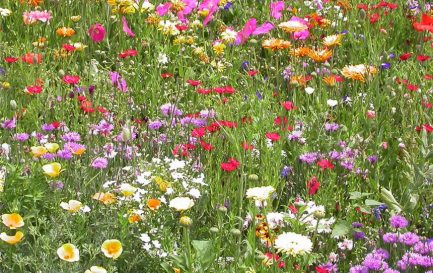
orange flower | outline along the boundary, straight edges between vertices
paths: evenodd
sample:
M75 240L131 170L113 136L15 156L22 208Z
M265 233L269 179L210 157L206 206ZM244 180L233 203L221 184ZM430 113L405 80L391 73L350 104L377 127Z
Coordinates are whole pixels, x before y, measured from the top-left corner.
M22 61L25 62L29 64L40 64L42 61L42 54L38 53L39 54L33 53L26 53L25 55L21 57Z
M266 49L270 49L273 51L290 48L291 44L289 41L287 41L280 39L273 38L271 39L263 40L262 47Z
M329 49L326 49L318 51L314 50L313 50L309 52L308 57L318 63L322 63L327 61L328 59L332 57L332 51L328 50Z
M158 209L160 207L161 203L161 201L157 199L149 199L147 202L147 204L148 208L154 211Z
M311 49L306 47L298 47L300 48L292 49L290 52L291 55L293 56L300 57L304 57L309 55L311 51Z
M132 223L136 223L140 221L141 219L140 215L134 213L132 214L128 217L128 222L132 224Z
M113 240L108 240L104 241L101 247L101 251L103 252L106 257L115 259L119 257L121 254L123 250L121 242L119 240L111 239Z
M345 66L342 70L342 75L346 78L363 82L365 82L366 76L371 76L376 74L378 69L373 66L367 66L363 64L359 64L361 65L349 65Z
M35 7L39 6L43 4L43 0L20 0L20 3L23 4L27 3L32 6Z
M15 235L11 236L10 236L5 233L4 232L0 234L0 239L11 245L16 244L20 242L24 236L24 235L21 231L17 231Z
M71 28L67 27L61 27L56 30L56 34L61 37L70 37L74 35L75 34L75 30Z
M3 224L11 229L15 229L24 226L23 218L18 214L17 213L14 213L10 214L3 214L2 217Z
M108 205L116 202L116 197L113 193L109 193L97 192L99 193L95 193L92 198L101 202L106 205Z

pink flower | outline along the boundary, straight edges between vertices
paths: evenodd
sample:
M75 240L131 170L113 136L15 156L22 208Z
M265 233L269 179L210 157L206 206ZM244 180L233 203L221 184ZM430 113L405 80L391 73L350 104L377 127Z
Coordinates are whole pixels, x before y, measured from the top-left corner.
M269 22L265 22L260 26L255 29L252 34L253 35L261 35L269 33L274 27L274 25L273 24Z
M106 32L104 28L101 24L98 23L91 26L88 31L88 34L92 40L94 42L98 43L102 41L105 37Z
M247 21L242 30L238 32L235 43L236 43L236 45L244 44L253 33L256 28L256 26L257 22L255 18L252 18Z
M62 79L63 82L67 84L73 85L77 84L80 80L80 77L78 76L69 75L65 75Z
M309 36L309 31L307 28L306 30L295 32L293 34L293 38L296 40L304 40L308 38ZM306 26L308 26L308 25L307 21L301 18L294 16L288 21L295 21L300 23Z
M50 12L46 11L33 11L29 12L24 12L23 15L23 20L26 25L28 25L36 23L38 21L45 23L48 23L49 21L52 17Z
M156 12L157 12L159 16L162 16L166 14L172 6L172 3L170 2L166 2L166 3L158 5L156 8Z
M279 2L274 2L270 4L271 14L271 16L275 19L279 20L282 16L281 10L282 11L283 11L285 7L285 5L283 1L277 1Z
M130 28L129 29L128 23L125 16L122 17L122 21L123 31L130 37L135 37L135 35Z
M213 19L213 15L218 9L218 5L220 1L221 0L205 0L199 5L198 9L199 11L206 10L208 11L208 15L206 17L203 22L204 27L205 26Z

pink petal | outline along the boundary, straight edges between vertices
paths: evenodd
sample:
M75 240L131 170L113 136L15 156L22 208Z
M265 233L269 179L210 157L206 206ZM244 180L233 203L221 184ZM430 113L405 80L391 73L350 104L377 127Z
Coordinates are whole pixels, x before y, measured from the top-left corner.
M256 28L256 24L257 22L255 18L250 18L252 19L248 20L244 27L241 31L239 31L235 42L237 45L245 43L252 34Z
M172 3L170 2L166 2L166 3L158 5L156 8L156 10L159 16L162 16L166 14L172 6Z
M252 34L253 35L260 35L269 33L274 27L274 25L273 24L269 22L265 22L260 26L255 29Z
M130 37L135 37L135 35L129 27L125 16L123 16L122 19L123 31Z
M279 2L274 2L270 4L271 14L271 16L275 19L279 20L282 16L281 10L282 11L283 11L285 7L285 5L283 1L277 1Z

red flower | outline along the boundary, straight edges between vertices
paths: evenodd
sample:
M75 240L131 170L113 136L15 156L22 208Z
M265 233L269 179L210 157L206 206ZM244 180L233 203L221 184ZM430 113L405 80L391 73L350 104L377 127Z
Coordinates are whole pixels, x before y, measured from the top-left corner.
M412 54L413 53L405 53L403 54L398 58L402 61L404 61L410 58Z
M80 109L81 109L86 113L92 113L96 110L93 107L91 102L86 100L84 101L82 101L81 104Z
M334 167L334 166L331 161L330 161L326 159L321 159L316 163L322 170L329 169L333 169Z
M417 31L421 32L422 31L426 31L433 32L433 18L429 16L426 14L422 14L421 22L414 22L413 24L413 28Z
M253 150L254 148L254 146L250 144L246 143L248 142L243 142L242 144L242 148L247 151L249 150Z
M192 137L199 138L203 137L206 133L206 128L204 127L199 127L201 128L196 128L192 130L191 135Z
M320 183L317 179L316 177L312 177L307 183L308 195L315 195L319 189L321 184Z
M222 162L220 166L222 170L229 172L231 172L237 169L240 165L240 164L236 159L232 158L231 158L227 161L229 162Z
M181 25L179 24L175 26L179 31L184 31L188 29L188 26L186 25Z
M252 77L253 76L254 76L259 72L256 70L250 70L252 71L248 71L248 75Z
M62 79L63 82L67 84L73 85L77 84L80 80L80 77L78 76L69 75L65 75Z
M207 151L210 151L214 149L214 147L209 143L204 142L206 141L200 140L200 144L203 149Z
M420 88L416 85L410 84L407 84L406 87L408 90L412 91L416 91Z
M117 56L120 58L124 58L136 56L138 52L136 50L132 49L127 49L129 50L126 50L122 52Z
M286 101L282 103L283 108L287 110L287 111L296 110L297 108L294 104L294 103L290 101Z
M265 134L267 139L268 139L274 142L274 141L278 141L280 139L280 135L277 133L275 133L269 132Z
M426 61L430 59L430 56L424 55L419 55L416 57L418 61L422 62Z
M37 85L33 86L30 86L26 87L25 92L31 94L38 94L42 92L42 87Z
M22 61L27 63L30 64L40 64L42 61L42 54L30 53L26 53L25 55L21 57Z
M283 125L284 126L288 124L288 118L286 117L279 117L281 116L277 117L274 120L274 124L278 126L281 125Z
M380 19L380 15L377 13L373 13L375 14L371 14L369 19L370 23L374 24L375 23Z
M315 269L317 273L328 273L330 272L326 269L322 267L316 266Z
M193 80L187 80L186 82L192 86L196 87L197 86L201 84L201 81Z
M18 58L10 57L5 57L4 60L6 63L14 63L18 61L19 60Z
M162 73L161 76L163 78L169 78L175 76L173 74L169 73Z
M288 206L290 207L288 207L290 211L294 214L297 214L298 213L298 209L292 204L290 205Z
M205 95L209 94L213 91L210 89L205 89L199 88L198 90L197 88L197 93Z
M64 49L68 52L72 52L76 50L76 49L73 45L67 44L63 44L62 47Z

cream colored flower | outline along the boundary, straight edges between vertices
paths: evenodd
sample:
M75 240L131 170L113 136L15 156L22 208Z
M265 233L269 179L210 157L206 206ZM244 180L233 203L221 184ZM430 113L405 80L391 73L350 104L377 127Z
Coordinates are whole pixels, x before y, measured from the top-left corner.
M194 205L194 201L188 197L179 197L172 199L169 204L169 206L177 211L184 211L189 209Z
M115 259L119 257L121 254L123 250L122 245L120 241L115 239L110 239L112 240L108 240L104 241L101 247L101 251L103 252L106 257Z
M68 262L74 262L79 261L79 252L78 248L74 245L69 243L65 244L64 244L57 250L57 254L59 257L61 259Z

